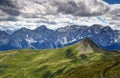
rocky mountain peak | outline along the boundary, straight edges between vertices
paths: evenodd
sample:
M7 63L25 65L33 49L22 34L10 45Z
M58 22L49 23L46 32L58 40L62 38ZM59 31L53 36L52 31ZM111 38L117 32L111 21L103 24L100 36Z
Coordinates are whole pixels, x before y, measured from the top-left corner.
M101 51L102 53L104 50L100 48L97 44L90 39L89 38L85 38L83 39L78 43L78 47L81 53L82 52L93 52L93 51L97 52Z

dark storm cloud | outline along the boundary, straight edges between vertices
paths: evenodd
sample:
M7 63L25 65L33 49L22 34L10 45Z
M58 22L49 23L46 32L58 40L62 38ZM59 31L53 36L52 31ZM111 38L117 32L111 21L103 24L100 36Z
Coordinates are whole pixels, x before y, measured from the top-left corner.
M16 8L16 4L15 6L11 0L0 0L0 10L1 10L7 14L10 15L14 16L18 16L20 13L17 7Z
M0 6L2 6L6 7L6 6L14 8L16 6L12 4L11 0L0 0Z
M9 15L16 16L17 16L21 13L19 11L12 8L10 8L0 7L1 10Z
M109 7L104 4L101 2L97 2L96 0L92 0L93 2L93 4L87 5L85 4L87 3L81 2L75 3L75 1L70 1L62 2L58 1L60 2L56 1L54 2L54 6L56 6L59 14L60 12L64 14L70 14L76 16L98 16L104 14L108 11L109 11ZM95 11L91 11L94 10L92 9L96 7L97 8Z
M57 6L58 13L61 12L65 14L71 14L75 12L75 11L79 9L79 8L74 1L68 1L70 2L66 3L55 2L56 8Z

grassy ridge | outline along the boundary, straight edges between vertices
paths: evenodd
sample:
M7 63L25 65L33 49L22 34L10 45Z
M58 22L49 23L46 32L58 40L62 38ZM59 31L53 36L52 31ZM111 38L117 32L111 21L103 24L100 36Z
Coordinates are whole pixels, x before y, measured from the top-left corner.
M64 74L68 73L72 70L79 66L85 66L86 69L82 69L81 72L83 72L87 71L91 70L92 71L90 68L95 64L99 64L98 65L100 64L95 62L101 61L107 58L111 57L111 54L105 53L96 52L92 51L84 53L85 52L80 52L80 50L79 49L78 51L78 44L74 44L74 45L58 49L50 50L39 50L41 51L35 50L30 50L26 49L22 50L15 50L11 51L3 52L0 53L0 78L58 78L62 76ZM67 74L66 76L62 78L69 78ZM82 78L89 78L91 77L86 77L82 76L84 77L79 77ZM78 78L76 77L70 77L73 78ZM85 76L88 73L86 72ZM91 67L87 66L90 65ZM109 71L108 74L110 73ZM80 46L79 48L80 49ZM86 68L87 67L89 68Z
M114 56L110 59L105 59L107 60L97 62L87 66L80 66L76 68L72 71L68 73L61 77L62 78L120 78L120 55L116 55Z

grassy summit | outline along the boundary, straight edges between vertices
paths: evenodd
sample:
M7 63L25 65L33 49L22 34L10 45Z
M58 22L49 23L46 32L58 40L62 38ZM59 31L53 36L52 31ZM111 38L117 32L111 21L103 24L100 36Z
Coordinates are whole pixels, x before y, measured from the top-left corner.
M100 75L107 76L106 73L109 74L111 74L112 70L118 72L118 68L120 69L119 61L119 55L114 55L118 52L107 51L98 47L95 43L88 39L86 39L73 45L62 48L57 49L39 50L32 50L28 49L20 50L14 50L0 53L0 78L94 78L102 78L102 76ZM111 67L119 65L116 68L112 69L113 68ZM113 78L118 78L116 77L110 77ZM110 71L108 70L110 67ZM102 74L100 72L102 71ZM113 75L115 73L114 71ZM111 66L112 64L113 66ZM101 70L105 70L103 71ZM120 73L116 73L118 74ZM110 78L109 76L108 78Z

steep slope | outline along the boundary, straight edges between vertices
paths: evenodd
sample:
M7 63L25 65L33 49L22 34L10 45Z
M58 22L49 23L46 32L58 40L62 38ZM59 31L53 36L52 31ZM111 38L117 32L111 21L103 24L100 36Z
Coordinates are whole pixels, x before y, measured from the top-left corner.
M88 38L84 38L86 39L81 40L81 42L77 43L78 45L78 49L79 47L80 52L87 52L85 51L91 52L95 51L96 52L102 52L106 51L98 47L100 46L97 45L92 41Z
M79 66L87 66L104 60L110 58L114 55L113 53L99 52L103 50L104 49L100 49L95 43L88 39L84 39L76 44L62 48L57 49L39 50L30 50L26 49L22 50L5 51L0 53L0 78L58 78L62 76L64 74L69 72Z
M0 46L5 45L9 42L9 35L5 32L0 30Z
M10 49L10 45L8 48L8 45L10 41L10 37L5 31L1 31L0 29L0 52L2 50L6 50Z
M99 58L102 59L103 60L100 60L90 64L91 63L80 65L81 66L74 68L76 69L69 70L69 72L68 72L59 78L120 78L120 52L118 51L110 51L100 48L92 41L88 39L86 39L82 40L79 44L78 42L80 52L84 52L79 56L83 55L81 56L84 57L86 60L85 56L86 58L86 53L89 52L102 52L104 56L104 53L105 55L104 59L103 57ZM112 56L109 56L109 53L112 53L112 55L110 54ZM94 58L97 59L100 57L98 57ZM108 54L106 55L105 53L106 53ZM94 57L92 57L93 60ZM88 60L89 62L91 61L89 60ZM107 58L105 57L107 56Z
M82 39L78 44L77 42L78 46L79 47L80 47L79 51L80 49L80 52L84 52L88 51L91 52L89 51L94 52L92 51L96 52L100 52L111 53L115 54L120 53L118 51L114 50L109 50L101 48L94 42L88 38L84 38L86 39Z

